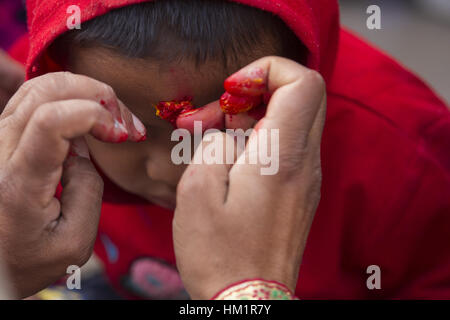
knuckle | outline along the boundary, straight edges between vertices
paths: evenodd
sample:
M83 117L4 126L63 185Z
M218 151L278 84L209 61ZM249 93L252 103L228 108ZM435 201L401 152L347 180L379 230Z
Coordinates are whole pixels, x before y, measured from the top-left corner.
M71 238L69 242L64 248L64 259L68 265L76 265L81 266L85 264L89 259L92 254L94 246L94 241L87 241L82 235L78 235Z
M57 72L55 73L49 73L32 79L26 82L23 86L27 92L32 92L39 91L48 92L48 90L52 88L56 88L60 86L65 86L67 81L67 77L66 72Z
M280 153L279 160L280 165L279 168L279 172L283 175L287 177L296 177L298 173L300 173L305 164L308 152L304 146L303 147L303 142L300 141L297 150L291 150L288 152L284 152Z
M271 64L276 63L283 59L284 58L278 57L280 56L271 55L270 56L266 56L266 57L262 59L267 59L267 61Z
M47 131L51 129L54 125L56 123L60 120L61 114L60 110L58 108L54 108L52 103L47 103L42 105L33 113L32 120L36 126L38 128L43 131Z
M23 83L18 90L18 94L24 96L31 93L36 92L48 92L50 88L54 88L62 86L66 86L68 81L77 76L67 71L63 71L65 72L60 72L48 73L35 78L29 80Z
M113 88L109 85L104 83L101 83L102 88L101 89L103 94L107 97L115 97L115 93Z
M279 172L284 176L288 177L292 177L296 175L299 170L301 170L303 159L302 155L296 154L287 154L281 157L280 155L280 165Z
M313 87L322 92L325 92L326 88L326 84L324 79L320 73L314 70L308 70L306 74L304 76L304 81L310 83Z

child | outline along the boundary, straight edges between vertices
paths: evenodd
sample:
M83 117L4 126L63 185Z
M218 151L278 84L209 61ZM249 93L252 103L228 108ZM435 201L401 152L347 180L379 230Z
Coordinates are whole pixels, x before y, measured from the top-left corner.
M320 72L327 83L328 111L322 146L323 177L322 198L313 224L300 271L296 295L301 298L448 298L450 294L450 253L448 249L450 214L450 114L445 104L436 97L426 85L394 61L340 28L336 0L285 0L269 1L241 0L239 4L226 1L164 0L148 3L130 0L78 1L83 23L80 30L68 32L67 25L69 1L28 1L29 37L27 76L33 78L46 73L63 70L86 75L110 85L120 99L148 128L148 141L140 144L108 144L87 137L90 153L105 181L105 195L95 251L104 263L106 273L113 284L124 296L134 298L182 298L187 296L175 269L171 232L171 223L177 182L184 168L173 164L170 158L172 125L156 117L152 106L160 101L179 100L192 95L194 105L202 106L218 99L223 92L222 83L229 75L258 58L271 55L285 56ZM210 106L195 115L213 127L223 127L226 120ZM381 290L368 290L366 269L372 265L380 266L381 273ZM11 52L18 57L26 49L23 41Z

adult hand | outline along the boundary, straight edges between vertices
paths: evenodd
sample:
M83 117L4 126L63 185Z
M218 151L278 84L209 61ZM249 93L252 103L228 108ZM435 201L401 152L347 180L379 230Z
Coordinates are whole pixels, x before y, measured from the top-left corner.
M265 92L271 95L265 116L256 126L241 157L248 157L257 151L251 145L263 130L279 129L279 172L274 175L261 175L261 166L247 163L230 165L212 164L191 164L184 173L177 190L177 206L173 223L173 236L178 268L185 287L193 299L208 299L220 290L231 284L241 280L258 278L281 282L294 292L307 236L320 198L321 176L320 147L326 111L326 93L324 81L318 73L287 59L276 57L265 57L242 69L232 77L246 83L245 78L257 74L262 75L264 86L257 86L251 90L245 85L233 89L251 95ZM213 141L234 139L221 132L206 136L203 141L203 151ZM199 156L199 148L193 158ZM234 151L229 149L227 142L227 152Z
M90 257L96 236L103 191L103 182L89 159L89 153L83 136L89 134L105 142L139 141L145 133L134 127L132 114L117 98L109 86L87 77L68 73L53 73L36 78L25 83L10 100L0 117L0 191L0 250L3 254L3 261L8 270L13 288L18 297L26 297L44 288L64 275L69 265L82 266ZM60 199L55 198L55 191L60 181L64 189Z

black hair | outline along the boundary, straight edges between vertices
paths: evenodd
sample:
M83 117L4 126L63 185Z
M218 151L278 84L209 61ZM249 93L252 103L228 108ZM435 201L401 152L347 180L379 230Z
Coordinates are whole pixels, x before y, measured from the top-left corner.
M63 37L64 41L69 41L71 45L86 47L101 46L112 50L130 58L151 58L161 61L170 61L186 59L193 59L197 65L210 59L222 59L226 66L230 62L237 61L243 55L251 56L259 48L268 48L276 54L295 60L301 63L306 51L302 44L281 19L269 12L224 0L157 0L128 6L111 11L104 15L83 23L80 30L71 31Z

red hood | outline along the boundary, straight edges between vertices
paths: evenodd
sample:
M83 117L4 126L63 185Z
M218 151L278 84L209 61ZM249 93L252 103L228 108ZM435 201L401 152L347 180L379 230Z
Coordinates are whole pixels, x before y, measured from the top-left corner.
M328 80L331 75L336 59L339 34L339 13L337 0L237 0L237 2L272 12L281 18L295 33L309 51L307 66L318 71ZM67 31L66 21L71 14L66 11L72 5L78 5L81 10L81 23L105 14L111 10L133 4L144 2L147 0L57 0L28 0L27 4L30 48L27 63L27 79L41 75L47 72L57 71L57 67L50 61L45 53L46 48L60 35Z

